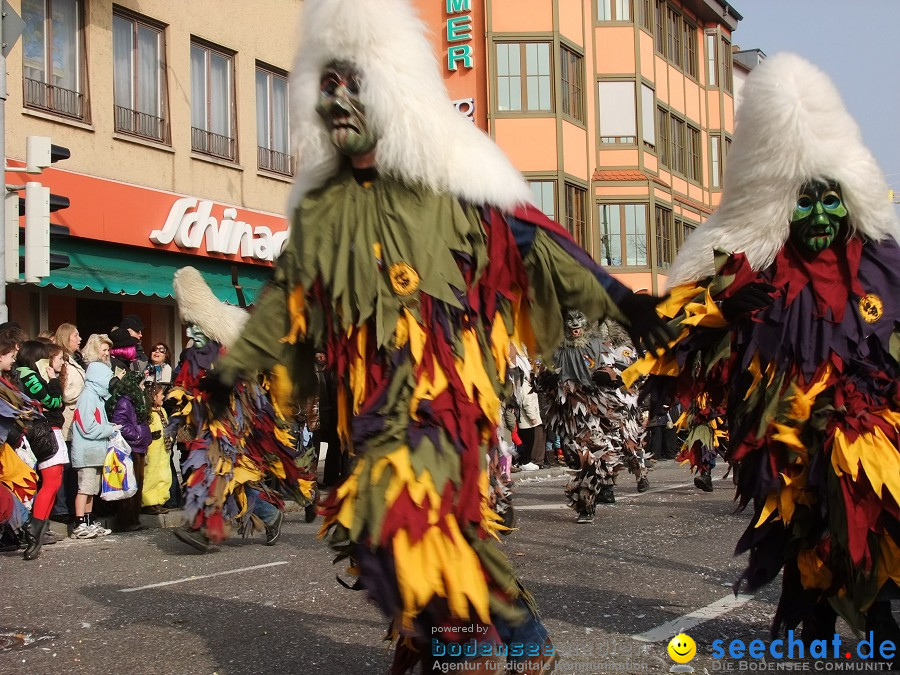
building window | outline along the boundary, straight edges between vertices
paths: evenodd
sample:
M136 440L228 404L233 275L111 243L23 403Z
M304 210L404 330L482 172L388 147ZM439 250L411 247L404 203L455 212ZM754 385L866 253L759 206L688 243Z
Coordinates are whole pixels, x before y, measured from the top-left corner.
M689 223L677 218L675 220L675 251L676 253L681 250L690 234L696 229L696 225Z
M697 30L695 26L685 19L683 23L684 71L691 77L696 79L698 74L697 53L696 47L697 35Z
M643 142L647 146L653 148L656 146L656 137L654 120L655 102L654 90L642 83L641 88L641 109Z
M194 151L234 161L236 157L236 136L234 82L234 64L233 53L194 42L191 46L191 146Z
M711 87L718 87L717 50L717 37L715 33L709 32L705 34L705 49L707 77L707 84Z
M724 87L727 92L731 93L733 90L733 61L731 43L723 37L721 41L721 55L723 63L723 69Z
M711 188L720 188L722 183L722 162L720 137L715 135L710 135L711 149L710 159L711 175Z
M657 108L657 134L658 138L657 147L658 157L660 165L664 167L669 167L671 163L669 145L669 115L667 111L661 108Z
M684 121L674 116L671 116L671 138L672 148L671 159L671 168L682 175L686 175L685 131L686 126Z
M565 187L566 209L566 225L569 232L580 247L585 248L587 243L586 201L587 195L587 190L567 183Z
M257 112L258 164L259 168L287 175L293 175L292 159L289 146L290 140L288 106L289 100L287 75L258 65L256 71L256 100Z
M598 21L617 21L630 22L632 19L631 6L631 0L598 0L597 4L598 10Z
M700 142L701 144L701 135L699 130L689 125L687 127L687 159L687 175L689 179L699 182L701 182L702 171Z
M584 123L583 87L584 89L583 57L562 46L561 53L562 109L562 113Z
M550 43L497 43L497 93L498 111L509 111L552 112L552 104Z
M667 13L668 17L667 24L667 47L666 56L676 65L681 67L682 63L682 19L680 14L672 7L667 7Z
M643 204L615 204L600 206L600 263L606 266L626 266L647 267L647 206Z
M87 120L84 30L84 5L82 0L23 0L21 8L25 26L23 34L23 77L25 106L53 112L83 121Z
M116 131L163 142L169 142L168 123L166 105L165 48L163 28L154 22L124 14L114 13L113 24L114 70L114 106Z
M656 246L656 263L659 268L666 269L670 266L674 258L674 253L672 244L673 236L672 211L656 205L655 210Z
M640 21L643 28L652 33L653 27L653 10L652 8L653 0L640 0Z
M664 57L666 52L665 46L665 30L666 4L665 0L655 0L655 20L656 30L654 36L654 40L656 51Z
M556 220L556 196L555 192L556 182L551 180L529 180L528 183L531 188L535 204L549 219Z
M634 144L637 136L635 94L635 81L607 81L598 83L600 137L601 143L617 143Z

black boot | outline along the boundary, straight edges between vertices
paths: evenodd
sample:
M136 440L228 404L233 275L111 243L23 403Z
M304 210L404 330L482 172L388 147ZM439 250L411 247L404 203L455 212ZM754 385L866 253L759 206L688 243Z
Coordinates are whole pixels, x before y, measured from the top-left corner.
M33 560L39 557L43 544L43 535L49 521L32 518L29 524L23 529L26 538L27 546L23 556L25 560Z
M710 472L700 472L694 479L694 485L699 489L706 492L713 492L713 486Z
M613 487L612 485L602 485L600 489L599 493L597 497L597 501L601 503L611 504L615 504L615 497Z

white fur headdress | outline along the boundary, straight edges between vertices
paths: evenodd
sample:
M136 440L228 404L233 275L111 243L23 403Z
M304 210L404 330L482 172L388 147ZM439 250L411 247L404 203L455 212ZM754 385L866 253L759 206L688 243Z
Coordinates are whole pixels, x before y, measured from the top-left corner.
M173 277L173 287L181 318L184 323L196 325L205 335L227 348L234 344L239 336L249 316L248 312L242 308L226 304L215 296L198 270L189 266L177 270Z
M299 45L291 73L290 87L292 146L299 166L287 210L289 215L307 192L321 185L338 170L340 158L330 139L323 123L315 111L323 67L333 60L349 61L359 68L363 77L361 96L371 123L378 135L376 158L379 171L478 203L484 203L507 209L533 200L529 188L521 175L492 140L455 109L440 76L436 57L425 33L426 29L407 0L305 0L302 5Z
M889 198L886 180L871 153L863 144L859 128L846 109L837 90L827 75L799 56L783 52L763 61L750 75L742 91L742 101L737 113L735 136L727 160L721 206L689 238L669 272L668 287L711 275L714 270L713 250L744 253L754 270L766 268L789 237L790 220L800 187L810 179L831 178L839 183L853 229L876 241L891 237L900 239L900 224Z

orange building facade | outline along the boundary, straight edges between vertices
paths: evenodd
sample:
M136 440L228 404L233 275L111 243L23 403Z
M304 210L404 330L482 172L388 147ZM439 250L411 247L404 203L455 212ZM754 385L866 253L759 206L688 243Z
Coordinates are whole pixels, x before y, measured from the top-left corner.
M530 182L539 207L566 227L593 257L635 290L661 291L666 272L687 235L713 211L720 199L723 167L734 126L734 91L731 37L742 15L722 0L415 0L429 26L451 95L483 130L489 132Z

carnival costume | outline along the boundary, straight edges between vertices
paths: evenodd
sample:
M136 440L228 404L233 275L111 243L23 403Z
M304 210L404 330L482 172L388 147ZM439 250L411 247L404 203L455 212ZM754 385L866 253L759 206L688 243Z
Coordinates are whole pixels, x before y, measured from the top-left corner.
M444 657L432 653L432 640L458 646L476 635L484 646L520 641L535 645L541 653L512 658L528 672L545 672L553 658L547 633L536 617L535 604L495 542L500 518L489 508L486 454L497 426L510 342L524 342L550 352L562 336L562 304L579 304L594 318L610 315L643 327L649 343L657 342L664 328L645 304L591 261L561 228L530 205L530 188L490 139L453 108L440 76L431 45L408 0L308 0L303 3L300 46L292 72L291 95L299 167L289 209L290 239L245 331L222 362L217 378L225 381L279 363L288 363L295 384L311 383L312 351L322 345L341 385L338 396L339 432L356 459L351 475L331 492L323 507L324 529L339 556L351 559L361 585L390 620L389 637L399 639L393 671L404 673L424 658L427 673ZM496 661L482 651L472 662Z
M257 500L264 500L283 512L282 494L292 496L302 507L311 504L314 498L315 477L310 469L311 449L301 455L291 431L290 387L283 367L272 373L255 374L235 384L225 410L217 411L218 419L212 418L207 394L201 389L201 381L237 336L248 316L245 310L227 305L216 299L196 268L186 267L175 273L173 284L181 318L190 326L188 332L195 344L184 351L178 374L167 397L169 414L168 435L175 436L182 427L181 438L186 438L187 457L181 462L184 475L186 528L175 531L178 538L202 550L226 538L228 521L237 520L241 534L247 536L264 525L254 513Z
M900 636L890 613L889 598L896 598L900 572L900 285L900 231L883 176L828 77L799 57L787 54L768 59L755 69L744 87L719 210L690 237L669 273L670 296L659 308L680 332L670 355L640 361L628 374L652 373L647 386L652 399L664 403L673 393L688 409L692 438L709 446L709 413L722 404L729 424L729 458L741 462L736 491L741 505L753 504L753 519L736 549L751 554L741 582L751 592L771 580L784 568L782 591L772 633L804 623L804 638L831 638L836 611L856 629L875 630L876 640ZM690 407L700 396L708 396L710 405Z
M613 489L616 473L627 467L639 481L646 481L647 470L643 460L644 429L638 404L637 391L623 386L621 374L630 363L623 348L617 353L602 340L597 330L578 309L567 312L565 339L553 356L554 370L547 369L541 375L540 386L549 400L547 426L551 436L558 435L571 456L579 457L579 471L564 489L570 505L577 513L579 523L592 523L597 501L614 503Z

